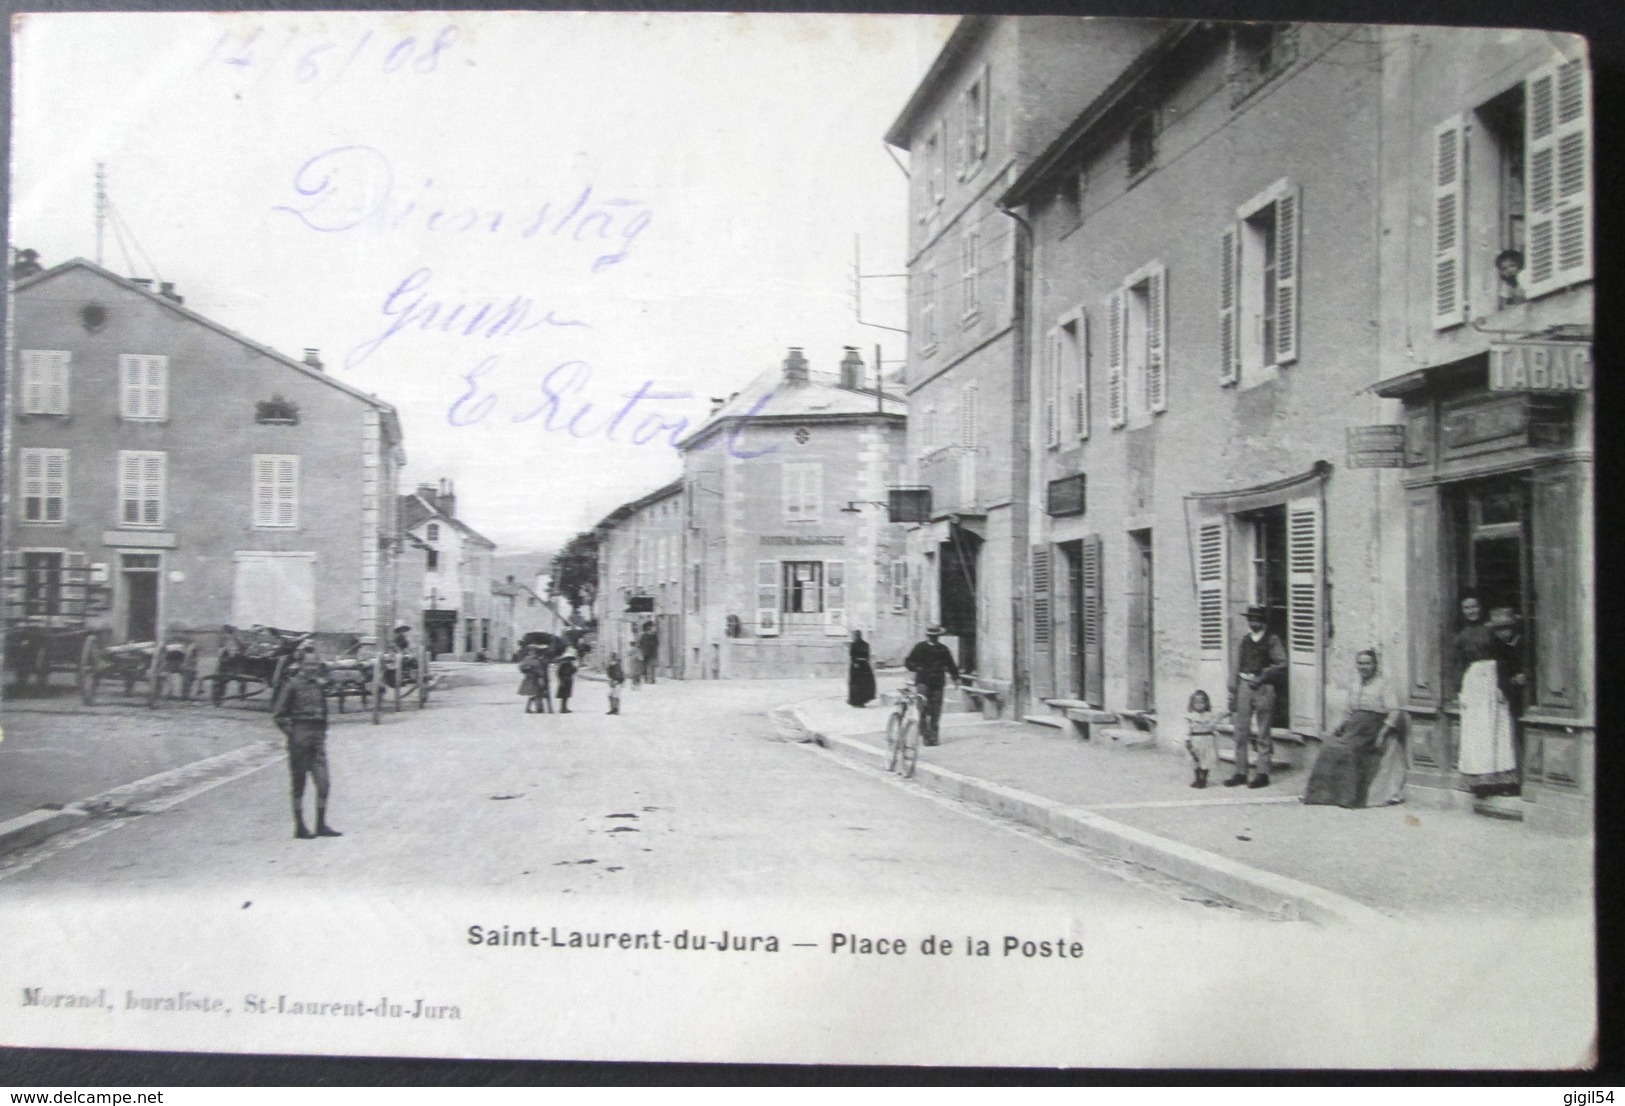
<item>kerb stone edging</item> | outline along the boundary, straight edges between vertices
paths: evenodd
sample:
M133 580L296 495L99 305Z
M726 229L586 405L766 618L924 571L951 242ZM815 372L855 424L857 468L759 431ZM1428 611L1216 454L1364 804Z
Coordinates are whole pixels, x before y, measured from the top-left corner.
M1320 924L1384 924L1388 916L1345 896L1227 858L1216 853L1133 827L1090 811L921 762L912 777L932 789L975 804L1066 841L1112 854L1203 888L1232 901L1281 918L1306 920ZM885 750L854 739L825 734L810 726L798 709L790 708L791 715L817 744L838 753L885 766Z

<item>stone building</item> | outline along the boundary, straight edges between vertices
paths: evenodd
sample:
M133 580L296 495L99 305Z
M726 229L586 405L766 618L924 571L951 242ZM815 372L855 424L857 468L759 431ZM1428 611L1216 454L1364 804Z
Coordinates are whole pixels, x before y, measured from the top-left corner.
M683 577L682 673L694 677L838 676L847 672L849 631L862 630L877 662L899 663L911 640L910 615L919 602L922 581L908 574L903 527L889 521L889 491L904 483L906 423L902 401L866 384L866 369L857 351L848 348L836 372L814 371L800 348L791 348L781 369L766 371L717 408L702 426L678 444L684 461L681 514L687 525Z
M1396 28L1384 31L1380 369L1375 393L1387 399L1384 419L1403 454L1397 467L1384 471L1385 519L1380 610L1405 613L1386 627L1412 717L1413 779L1463 799L1455 769L1459 748L1458 680L1452 649L1461 594L1475 593L1486 609L1511 609L1521 617L1522 664L1528 676L1518 734L1524 746L1520 800L1499 803L1496 813L1571 830L1589 827L1593 810L1596 714L1592 342L1593 333L1592 128L1590 74L1582 40L1535 31Z
M15 294L10 453L7 459L6 537L9 617L44 616L62 604L63 569L85 565L115 642L153 640L161 632L218 631L223 624L348 633L374 641L394 620L395 480L404 458L400 425L393 407L326 374L312 349L301 362L258 344L184 306L172 287L125 279L81 258L17 280Z
M415 594L400 596L403 606L412 605L425 645L433 656L462 660L500 659L500 625L494 621L493 562L496 544L458 518L456 494L451 480L441 480L438 484L420 483L414 492L400 497L401 534L408 556L421 558L421 570L410 573L420 588Z
M616 509L598 524L600 577L597 591L598 645L593 663L603 665L613 653L626 661L648 623L654 623L657 635L656 676L684 676L682 644L687 526L682 480L677 480Z
M1024 587L1027 519L1027 402L1022 239L1016 222L999 211L997 201L1012 180L1069 122L1074 111L1117 73L1119 58L1156 34L1157 23L1133 20L968 16L961 21L885 137L910 156L909 262L910 341L906 374L909 411L909 481L931 489L931 520L908 532L908 561L923 600L909 611L912 634L933 620L943 623L963 669L1006 702L1027 668L1016 597Z

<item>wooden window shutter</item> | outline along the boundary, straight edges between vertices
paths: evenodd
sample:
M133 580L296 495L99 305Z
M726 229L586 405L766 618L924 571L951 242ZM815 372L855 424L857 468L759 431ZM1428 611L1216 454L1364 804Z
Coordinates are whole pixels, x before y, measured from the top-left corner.
M1045 545L1034 545L1031 550L1032 568L1032 630L1034 643L1047 652L1052 639L1052 610L1051 550Z
M298 526L298 459L294 457L285 457L277 459L275 477L276 487L275 526L290 528Z
M1567 713L1579 713L1585 705L1581 665L1583 644L1574 630L1580 624L1575 533L1582 514L1578 476L1571 467L1537 469L1531 478L1531 525L1534 559L1534 608L1529 631L1534 641L1533 704Z
M43 520L52 524L65 521L68 478L67 468L69 451L54 449L44 451L43 476Z
M1160 264L1153 267L1148 274L1146 284L1146 335L1145 340L1148 408L1155 413L1165 412L1167 408L1167 339L1166 268Z
M1224 660L1226 647L1226 550L1224 521L1218 520L1201 524L1198 528L1197 547L1198 634L1200 651L1210 660Z
M162 356L149 356L147 360L146 379L147 417L154 419L167 419L167 358Z
M1059 414L1057 409L1058 381L1061 369L1061 345L1062 339L1060 328L1050 330L1047 354L1042 366L1040 384L1044 440L1047 445L1053 447L1059 445Z
M130 451L121 451L119 469L121 508L121 522L128 524L139 523L141 519L141 455Z
M841 636L847 633L846 611L847 607L846 582L845 578L846 562L842 560L825 561L824 571L825 575L824 613L825 621L824 633L828 636Z
M25 522L45 522L45 450L23 448L20 452L21 472L21 493L24 505L23 518Z
M1111 295L1109 303L1108 350L1108 381L1107 388L1110 425L1115 429L1124 426L1127 420L1126 383L1125 377L1127 330L1126 321L1126 293L1121 289Z
M1090 384L1090 355L1088 317L1080 314L1072 338L1072 351L1076 369L1075 387L1072 396L1073 417L1077 438L1087 440L1090 434L1089 388Z
M273 526L275 513L275 459L265 455L255 455L254 460L253 485L254 493L254 526L260 528Z
M43 412L47 410L45 398L48 354L44 351L24 350L18 354L21 372L22 409L24 413Z
M1296 732L1319 736L1322 730L1324 626L1322 520L1320 500L1318 494L1295 500L1287 504L1287 557L1288 611L1287 628L1288 682L1291 728Z
M1096 708L1102 707L1104 702L1104 638L1103 551L1101 538L1097 535L1090 535L1083 540L1081 552L1081 597L1082 647L1085 658L1085 699Z
M164 517L165 477L165 455L161 453L147 453L144 458L142 471L143 493L142 522L151 525L160 525Z
M1440 124L1434 131L1432 167L1432 223L1433 229L1431 257L1432 323L1437 330L1466 322L1465 213L1467 154L1467 136L1464 116L1457 115Z
M1219 287L1219 305L1221 344L1220 385L1234 384L1239 380L1240 346L1238 294L1239 290L1239 257L1237 228L1233 225L1224 230L1221 236L1221 249Z
M977 141L973 156L978 159L984 158L987 154L990 125L990 108L991 94L990 65L984 65L981 74L980 116L976 134Z
M960 445L966 450L975 450L979 445L978 385L972 382L964 385L961 390L960 417Z
M1299 349L1299 277L1301 246L1301 189L1297 184L1287 183L1276 202L1277 265L1276 278L1276 364L1283 365L1297 361Z
M967 90L960 99L960 126L955 129L955 162L957 179L962 180L966 179L974 141L970 132L974 124L970 90Z
M1533 297L1592 277L1591 219L1591 118L1589 74L1585 59L1575 59L1539 71L1525 82L1525 175L1527 231L1527 295Z
M121 415L126 418L140 418L144 409L142 385L143 381L142 367L138 358L127 355L120 357L121 398Z
M780 629L778 616L780 605L780 568L778 560L759 560L757 564L757 595L756 632L758 636L778 636Z
M69 413L69 402L71 359L71 351L52 351L46 355L46 376L44 390L45 410L51 413L64 414Z
M1407 695L1418 706L1435 707L1441 704L1440 629L1452 612L1441 607L1439 544L1441 516L1438 490L1431 487L1410 489L1406 494L1407 552L1406 577L1406 607L1409 632L1407 667Z

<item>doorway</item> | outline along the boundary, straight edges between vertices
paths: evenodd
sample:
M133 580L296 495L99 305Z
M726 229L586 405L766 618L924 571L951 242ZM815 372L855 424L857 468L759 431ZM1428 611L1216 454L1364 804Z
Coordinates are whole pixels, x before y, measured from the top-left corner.
M1288 604L1287 509L1284 504L1238 515L1238 522L1247 535L1250 554L1248 589L1249 604L1264 607L1267 632L1275 635L1284 645L1288 640L1289 613ZM1272 727L1290 729L1290 679L1283 679L1278 686Z
M1153 551L1152 530L1129 531L1129 575L1126 599L1127 650L1126 663L1128 708L1135 710L1155 710L1155 645L1153 602Z
M160 562L160 554L121 554L120 559L121 594L124 598L123 638L127 642L157 641Z
M1478 595L1485 618L1499 608L1511 609L1521 620L1520 635L1526 655L1522 658L1525 672L1534 672L1531 644L1535 639L1532 597L1529 486L1525 476L1513 475L1461 484L1448 490L1445 501L1454 537L1453 559L1458 591ZM1457 617L1455 604L1451 602L1452 617Z
M950 540L941 544L939 583L941 602L940 621L947 635L955 637L958 643L957 665L962 673L971 674L977 671L977 563L981 540L977 535L957 525L950 527Z
M1060 546L1066 560L1069 604L1067 644L1068 652L1066 671L1069 681L1065 689L1065 697L1088 701L1085 690L1088 671L1087 651L1084 646L1084 630L1085 620L1083 582L1082 542L1067 542Z

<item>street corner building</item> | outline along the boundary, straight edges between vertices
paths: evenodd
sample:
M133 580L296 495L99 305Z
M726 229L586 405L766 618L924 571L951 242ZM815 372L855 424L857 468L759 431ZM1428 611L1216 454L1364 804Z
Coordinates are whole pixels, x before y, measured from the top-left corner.
M860 355L850 348L833 371L816 371L800 348L792 348L781 366L760 374L732 397L716 400L707 422L680 443L683 477L614 511L600 523L600 639L625 657L642 625L654 621L658 636L657 674L694 678L759 678L845 675L851 630L862 630L877 661L899 663L908 648L911 600L902 526L891 521L891 492L904 478L904 401L871 384Z
M403 553L399 592L402 617L410 615L421 620L422 639L431 656L460 660L508 659L517 640L512 623L512 594L499 598L492 575L496 544L457 517L457 497L451 480L419 484L412 493L400 496L398 510Z
M14 298L13 431L7 474L5 573L8 623L50 625L56 619L100 627L115 643L151 641L258 625L382 640L393 617L396 474L405 461L399 422L392 406L326 375L314 349L300 362L250 340L187 308L171 285L124 279L81 258L18 279Z
M1524 788L1503 815L1568 831L1589 826L1593 792L1591 125L1589 74L1581 40L1539 32L1337 25L966 17L886 138L910 153L910 465L931 494L931 522L909 532L910 564L928 583L916 614L943 622L976 684L1006 688L1016 712L1089 735L1092 728L1179 718L1198 687L1222 710L1248 606L1259 606L1288 653L1287 676L1276 706L1277 756L1305 765L1341 717L1358 650L1375 648L1410 717L1413 800L1471 804L1459 770L1460 716L1453 649L1462 592L1516 616L1528 685L1516 724Z

